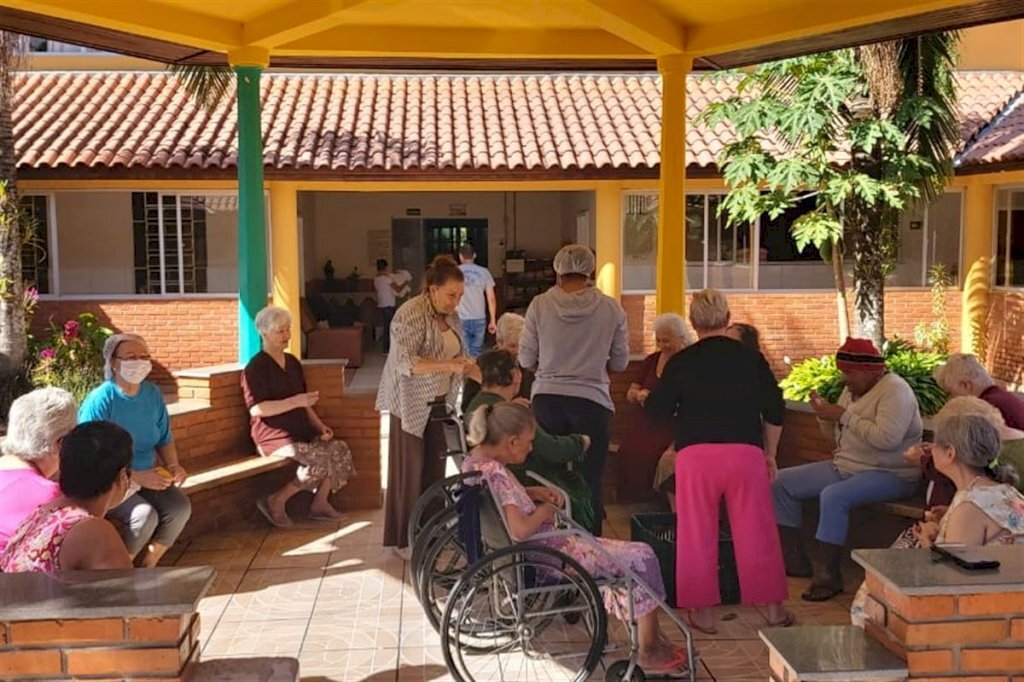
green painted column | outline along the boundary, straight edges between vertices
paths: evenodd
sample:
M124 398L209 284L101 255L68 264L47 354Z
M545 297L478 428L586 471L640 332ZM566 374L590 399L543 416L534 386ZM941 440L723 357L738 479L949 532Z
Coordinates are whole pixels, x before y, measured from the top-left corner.
M261 350L261 341L255 326L255 316L267 303L267 247L263 171L263 152L261 122L260 79L262 66L235 66L237 84L239 219L238 231L239 267L239 363L245 363Z

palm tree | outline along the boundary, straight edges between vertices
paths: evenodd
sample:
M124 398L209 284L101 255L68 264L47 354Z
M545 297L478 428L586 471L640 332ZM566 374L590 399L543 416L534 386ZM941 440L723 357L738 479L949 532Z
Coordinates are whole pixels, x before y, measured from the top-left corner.
M6 415L8 401L13 398L24 369L27 352L27 341L21 257L24 229L18 198L13 123L14 74L18 66L23 38L15 33L0 31L0 404L0 414Z
M198 104L209 111L214 109L227 94L234 83L235 75L231 67L224 65L214 65L210 66L185 64L172 64L167 68L171 73L178 77L183 87Z
M925 165L913 171L913 180L920 202L926 203L940 197L953 172L953 156L960 138L956 101L955 72L959 34L955 32L942 32L864 46L857 49L856 56L863 70L870 108L868 115L893 124L905 134L909 150L925 160ZM860 225L847 233L853 236L855 297L860 336L872 339L880 348L884 338L884 280L896 264L899 244L899 211L883 209L851 200L845 218ZM878 179L891 174L909 172L904 168L894 168L882 152L880 142L871 151L854 155L853 164Z

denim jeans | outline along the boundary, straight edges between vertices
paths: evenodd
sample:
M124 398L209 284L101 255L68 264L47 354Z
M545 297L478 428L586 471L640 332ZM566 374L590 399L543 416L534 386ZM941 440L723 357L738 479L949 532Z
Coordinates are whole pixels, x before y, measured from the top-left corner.
M472 358L476 358L482 353L487 326L487 319L472 319L470 320L461 320L468 354Z
M879 470L866 471L851 475L840 472L831 461L812 463L780 470L772 488L777 524L789 527L800 527L802 518L802 501L819 496L820 504L820 515L816 537L819 541L837 545L844 545L847 537L849 514L852 508L866 504L896 500L908 497L917 489L917 482L907 481L887 471Z
M381 336L380 340L382 349L384 353L388 353L390 349L390 327L396 311L396 306L380 307L379 310L383 319Z

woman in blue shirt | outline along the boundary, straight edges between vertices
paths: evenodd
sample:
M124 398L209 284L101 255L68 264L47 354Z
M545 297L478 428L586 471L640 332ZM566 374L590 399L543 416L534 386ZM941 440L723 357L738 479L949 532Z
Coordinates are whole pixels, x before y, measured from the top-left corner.
M129 432L133 439L132 485L123 501L108 513L108 517L118 526L129 552L141 567L154 567L177 539L191 515L191 505L188 497L175 486L186 479L187 473L179 463L170 430L169 416L159 387L145 380L153 367L145 340L135 334L117 334L107 339L103 350L106 380L86 397L79 411L79 423L101 419L114 422Z

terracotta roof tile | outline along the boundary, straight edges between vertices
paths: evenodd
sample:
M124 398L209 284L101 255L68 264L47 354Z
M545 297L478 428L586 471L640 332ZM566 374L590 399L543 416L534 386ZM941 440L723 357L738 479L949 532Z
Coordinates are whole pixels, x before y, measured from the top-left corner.
M655 169L660 161L660 83L657 76L641 74L591 75L460 75L444 76L340 74L295 75L270 74L262 82L265 166L277 170L478 172L493 170L536 171ZM232 169L236 163L234 98L227 98L210 112L194 104L174 77L164 73L33 73L17 75L14 113L16 146L22 168ZM961 117L965 144L960 160L963 166L1024 159L1024 106L1006 109L1024 90L1024 74L1017 72L968 72L959 76ZM709 102L719 101L735 92L736 78L729 76L693 76L689 85L687 159L690 168L713 169L718 155L734 137L726 124L711 129L693 122Z

